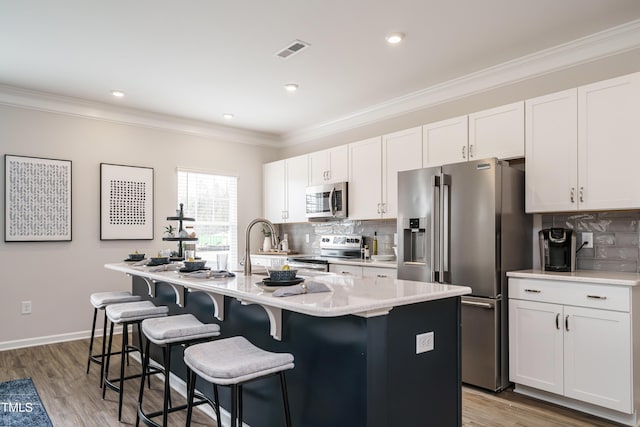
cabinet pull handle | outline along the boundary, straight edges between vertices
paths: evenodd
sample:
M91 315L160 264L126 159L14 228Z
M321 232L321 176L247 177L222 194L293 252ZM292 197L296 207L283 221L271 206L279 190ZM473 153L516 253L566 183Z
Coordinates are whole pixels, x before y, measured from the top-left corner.
M464 146L462 146L462 158L465 159L466 159L466 147Z
M571 203L575 203L575 189L573 186L571 189L570 195L570 199Z
M587 298L593 299L606 300L607 298L606 296L594 295L587 295Z
M579 193L579 199L580 203L583 203L584 201L584 189L581 185Z
M560 314L561 313L557 313L556 315L555 322L557 331L558 330L560 330L559 320Z
M381 205L382 209L381 208L381 213L385 213L387 212L386 203L382 203Z
M380 278L386 278L389 276L382 274L378 274L377 277Z
M377 213L380 214L381 214L381 205L379 202L377 205Z
M469 147L469 158L473 158L473 144L470 144Z
M331 178L331 172L329 169L327 172L326 170L327 176L327 180L330 180Z
M347 271L341 271L341 274L346 275L350 275L351 273Z
M569 321L569 315L566 315L565 318L565 328L568 333L570 331L569 326L568 319Z
M536 289L525 289L525 292L532 293L541 293L541 291Z

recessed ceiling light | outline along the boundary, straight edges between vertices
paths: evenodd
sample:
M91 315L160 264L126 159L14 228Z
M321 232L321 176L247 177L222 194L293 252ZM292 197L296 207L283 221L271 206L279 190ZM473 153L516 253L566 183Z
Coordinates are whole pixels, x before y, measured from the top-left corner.
M293 92L297 91L299 87L298 84L290 83L284 85L285 89L289 92Z
M404 38L405 37L404 33L398 32L394 33L392 33L386 36L386 41L390 44L397 44L401 42Z
M233 119L234 118L234 114L230 113L224 113L223 116L224 119L229 120Z
M115 90L111 91L111 93L114 97L121 98L125 95L123 91L118 90Z

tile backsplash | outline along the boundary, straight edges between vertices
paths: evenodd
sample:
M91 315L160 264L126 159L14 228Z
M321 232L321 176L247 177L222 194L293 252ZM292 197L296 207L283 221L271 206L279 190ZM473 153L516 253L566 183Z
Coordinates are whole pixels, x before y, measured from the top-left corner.
M557 227L569 228L577 231L577 248L582 244L581 232L593 232L594 248L582 248L577 255L577 270L599 270L633 272L638 272L640 264L639 235L640 211L620 211L618 212L585 212L569 214L550 214L542 215L542 228Z
M289 249L298 253L311 254L320 254L320 236L328 234L348 234L363 235L366 244L371 248L374 232L377 232L378 242L379 254L393 254L394 234L396 231L396 219L392 220L358 221L348 220L325 222L317 222L282 224L279 225L279 237L283 238L284 233L288 234ZM307 234L310 238L307 244Z

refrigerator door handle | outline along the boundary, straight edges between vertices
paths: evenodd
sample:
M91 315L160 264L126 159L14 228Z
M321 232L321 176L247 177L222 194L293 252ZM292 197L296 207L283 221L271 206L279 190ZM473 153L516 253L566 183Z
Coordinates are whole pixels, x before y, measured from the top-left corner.
M440 204L440 222L441 226L440 231L440 265L441 277L446 278L440 282L448 282L448 275L444 274L449 272L449 268L450 226L449 221L450 193L451 175L441 174L441 181Z
M435 174L432 178L432 190L431 194L432 196L431 205L432 209L430 221L430 238L424 240L429 240L430 248L430 252L429 260L431 268L431 281L435 282L439 281L438 274L440 270L439 266L436 266L436 245L435 241L436 237L436 209L438 197L436 195L438 192L440 185L440 177Z

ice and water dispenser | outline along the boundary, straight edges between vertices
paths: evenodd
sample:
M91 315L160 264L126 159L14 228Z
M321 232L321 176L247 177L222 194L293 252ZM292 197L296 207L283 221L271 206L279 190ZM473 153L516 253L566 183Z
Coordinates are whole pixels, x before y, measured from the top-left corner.
M427 237L427 217L420 217L418 218L403 218L403 227L401 239L402 245L402 256L400 262L407 263L427 264Z

